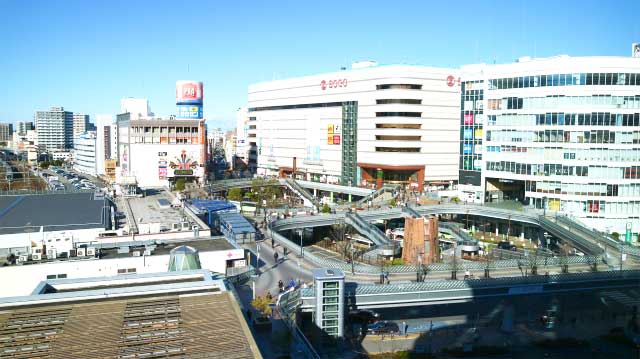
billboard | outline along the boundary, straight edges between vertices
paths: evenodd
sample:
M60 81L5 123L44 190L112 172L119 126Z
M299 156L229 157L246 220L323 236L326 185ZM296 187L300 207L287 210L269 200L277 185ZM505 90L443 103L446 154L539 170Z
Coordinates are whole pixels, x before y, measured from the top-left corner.
M203 105L183 105L179 104L176 108L176 117L184 119L203 119Z
M193 104L202 105L203 101L203 83L196 81L176 81L176 104Z

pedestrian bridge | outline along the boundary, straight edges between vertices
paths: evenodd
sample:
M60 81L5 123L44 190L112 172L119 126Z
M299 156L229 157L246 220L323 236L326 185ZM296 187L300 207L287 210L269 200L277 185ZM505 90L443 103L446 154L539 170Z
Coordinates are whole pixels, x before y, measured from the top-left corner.
M640 284L640 270L624 270L618 271L575 273L567 274L463 280L435 280L426 282L393 284L375 284L345 283L345 304L348 309L368 309L426 305L435 305L468 302L478 298L489 297L504 297L530 295L542 295L566 292L587 292L597 290L606 290L630 288L638 288ZM312 313L315 309L315 288L302 288L286 294L280 299L280 305L285 311L299 310Z

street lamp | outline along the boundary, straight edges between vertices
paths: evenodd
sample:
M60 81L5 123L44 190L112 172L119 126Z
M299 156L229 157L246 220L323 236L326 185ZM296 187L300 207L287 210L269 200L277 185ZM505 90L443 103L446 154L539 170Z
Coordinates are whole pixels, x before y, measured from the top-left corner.
M300 252L301 258L304 258L303 243L303 229L298 229L298 233L300 236Z

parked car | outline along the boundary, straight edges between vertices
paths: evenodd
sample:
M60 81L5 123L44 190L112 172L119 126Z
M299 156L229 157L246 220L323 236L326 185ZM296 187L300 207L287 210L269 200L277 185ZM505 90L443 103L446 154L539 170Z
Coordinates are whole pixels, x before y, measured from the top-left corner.
M379 313L374 312L370 310L357 309L349 312L348 315L351 321L360 323L369 324L374 323L380 320L380 316Z
M368 325L367 329L368 333L373 334L391 334L398 333L399 329L398 325L394 322L386 321L379 321L372 324Z
M507 241L502 241L498 243L498 247L499 249L516 251L517 249L517 247L509 242Z

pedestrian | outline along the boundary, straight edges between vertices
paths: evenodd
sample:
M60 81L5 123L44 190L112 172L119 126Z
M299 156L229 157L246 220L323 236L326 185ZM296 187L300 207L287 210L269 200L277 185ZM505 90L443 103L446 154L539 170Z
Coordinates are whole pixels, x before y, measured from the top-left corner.
M274 246L274 240L272 236L271 241L271 247L273 250Z
M278 285L279 291L282 292L284 291L284 285L282 280L279 280Z
M250 323L252 319L252 313L250 309L247 309L246 314L249 321Z
M278 258L279 256L277 252L278 251L274 252L274 259L277 266L278 263Z

